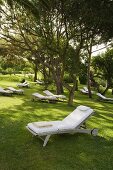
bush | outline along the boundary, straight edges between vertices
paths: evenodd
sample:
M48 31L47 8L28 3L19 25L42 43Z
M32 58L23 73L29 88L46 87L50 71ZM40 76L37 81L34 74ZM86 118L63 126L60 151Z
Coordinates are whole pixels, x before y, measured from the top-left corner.
M64 81L67 83L73 83L73 81L71 77L67 74L65 74L64 77Z
M86 84L87 82L87 77L84 73L84 75L81 75L79 78L80 84Z
M20 77L16 75L0 75L0 80L13 81L15 82L20 81Z
M11 81L16 82L20 82L23 78L27 79L29 78L25 78L24 75L20 74L18 75L0 75L0 80Z

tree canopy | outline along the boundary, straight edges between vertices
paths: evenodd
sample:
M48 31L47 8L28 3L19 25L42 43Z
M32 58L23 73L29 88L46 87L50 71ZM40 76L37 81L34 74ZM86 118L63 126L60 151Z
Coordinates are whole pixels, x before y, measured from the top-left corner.
M76 87L76 78L79 72L79 65L83 55L83 51L87 53L88 73L88 80L90 80L90 70L92 51L92 46L97 44L106 43L112 39L113 35L113 0L89 0L91 1L83 0L32 0L0 0L1 22L0 36L4 41L4 45L9 52L12 48L12 61L14 56L26 59L33 64L35 75L34 81L36 80L37 70L41 71L46 79L51 76L56 86L56 90L59 94L63 92L63 86L65 85L69 91L70 95L70 103L72 103L74 96L74 91ZM68 71L69 76L72 78L73 85L71 86L65 84L64 79L64 74ZM90 93L90 85L88 81L89 89Z

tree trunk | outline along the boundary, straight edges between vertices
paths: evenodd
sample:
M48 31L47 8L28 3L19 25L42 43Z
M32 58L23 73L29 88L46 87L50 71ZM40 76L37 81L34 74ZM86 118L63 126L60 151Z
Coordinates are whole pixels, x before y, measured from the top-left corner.
M48 78L45 66L43 64L43 71L44 83L44 88L47 89L48 87L47 76Z
M90 75L89 71L90 73L90 68L87 70L89 70L88 73L88 90L89 98L92 98L91 88L90 79Z
M35 64L34 71L34 83L37 79L37 75L38 69L37 64Z
M54 72L53 77L55 81L56 87L56 93L58 94L62 94L64 92L63 87L63 85L62 76L63 78L62 74L61 69L58 67L56 72Z
M78 80L76 78L76 84L75 91L78 91Z
M63 84L61 78L62 77L56 77L55 83L56 85L56 94L62 94L64 92L63 89Z
M73 86L71 87L70 85L69 92L69 96L68 105L72 106L73 104L73 102L75 90L77 87L76 88L77 84L77 80L76 76L72 75L73 81Z
M92 49L92 45L91 43L89 48L90 48L88 51L88 55L89 53L88 57L88 61L87 74L87 82L89 95L89 98L92 98L91 89L91 83L90 76L90 72L91 58L91 53Z
M112 89L112 96L113 94L113 87Z
M69 93L68 105L71 106L73 105L74 94L75 90L73 88Z

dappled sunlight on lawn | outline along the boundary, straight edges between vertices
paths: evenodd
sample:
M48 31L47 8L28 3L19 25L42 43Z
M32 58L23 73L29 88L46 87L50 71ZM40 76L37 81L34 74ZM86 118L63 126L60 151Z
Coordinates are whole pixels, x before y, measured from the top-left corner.
M0 101L1 105L0 103L0 108L7 108L7 109L15 106L22 105L24 103L23 99L17 97L11 96L12 97L4 96L0 96Z
M89 99L88 96L84 96L81 94L76 94L73 106L68 106L66 102L59 102L55 104L44 102L32 102L32 93L36 91L42 94L42 87L36 86L33 85L30 89L25 89L25 95L15 95L11 97L1 96L0 97L0 158L1 156L0 165L5 169L28 169L35 170L40 169L41 166L44 170L45 166L47 170L51 170L55 169L62 170L66 168L66 170L81 169L95 169L96 166L99 169L109 169L113 166L112 159L113 161L113 156L112 152L113 148L113 111L113 105L108 103L99 102L95 98ZM94 109L95 114L88 119L86 123L88 129L92 128L99 128L99 135L95 137L91 135L85 134L78 134L70 135L72 134L55 135L51 136L47 146L43 149L42 144L43 142L36 137L32 137L31 133L27 132L26 126L29 122L44 121L57 120L61 120L73 111L78 105L85 105L90 107ZM101 164L99 163L101 159Z

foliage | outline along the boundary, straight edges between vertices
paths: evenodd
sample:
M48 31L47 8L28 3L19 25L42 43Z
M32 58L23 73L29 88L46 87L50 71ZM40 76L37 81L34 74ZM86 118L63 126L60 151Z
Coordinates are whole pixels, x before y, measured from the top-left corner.
M69 47L66 54L66 60L65 69L70 75L73 74L78 74L79 71L80 61L79 62L80 58L79 55L76 55L76 50L71 46L69 46Z
M104 77L106 80L113 79L113 49L108 49L107 52L104 52L106 53L99 56L96 56L93 61L93 65L95 70L97 73L97 75L99 71L100 73L100 75Z
M97 56L93 59L93 63L91 64L93 64L96 76L96 77L100 77L102 79L107 81L107 86L106 84L107 88L106 86L107 89L111 87L113 87L113 49L109 49L105 52L106 53L99 56Z
M100 43L104 41L108 41L108 39L112 38L113 34L109 35L113 27L113 2L109 0L105 1L97 0L94 2L93 0L89 1L83 0L68 0L64 1L58 0L47 0L49 1L41 0L40 1L34 0L33 1L27 0L12 0L2 1L1 9L2 13L1 24L1 36L7 43L7 48L9 52L12 49L14 56L20 56L20 53L23 58L28 58L29 62L33 64L33 68L35 75L36 80L37 71L41 71L44 75L44 77L49 77L50 74L46 71L48 68L51 74L54 81L57 89L57 93L63 92L63 80L64 74L67 69L69 74L73 79L73 90L74 92L75 81L79 66L80 54L82 50L87 50L91 53L90 46ZM88 62L88 80L90 80L89 74L90 72L90 59ZM74 95L71 88L71 97ZM4 3L8 1L8 5ZM70 46L75 49L70 49ZM6 14L5 10L8 11Z
M8 76L10 75L0 75L0 81L1 81L5 79L6 81L19 82L20 82L20 76L14 75Z
M12 74L9 76L8 74L4 75L1 74L0 77L0 81L3 81L5 78L5 81L16 82L20 82L23 78L29 81L31 81L32 80L33 82L33 77L29 76L29 74L24 75L26 74Z
M64 77L64 81L67 83L72 83L73 81L71 77L70 77L68 73L65 73Z
M87 82L87 63L85 63L81 62L80 66L79 79L81 84L86 84Z

